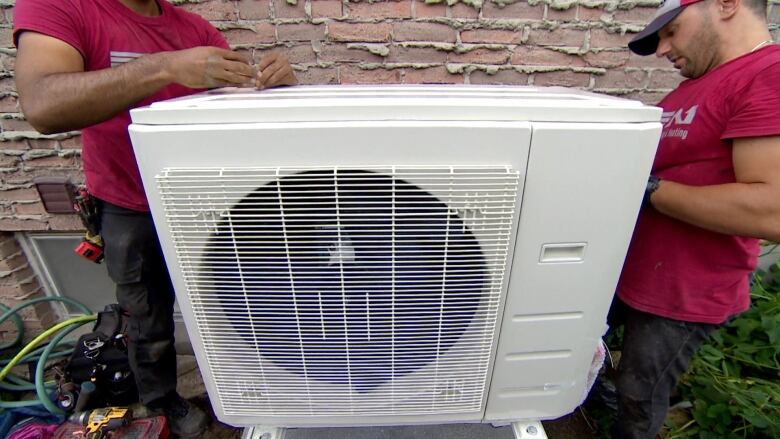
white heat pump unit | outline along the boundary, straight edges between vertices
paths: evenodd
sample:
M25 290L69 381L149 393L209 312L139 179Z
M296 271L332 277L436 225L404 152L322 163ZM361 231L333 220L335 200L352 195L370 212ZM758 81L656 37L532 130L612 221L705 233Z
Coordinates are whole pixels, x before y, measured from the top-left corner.
M382 87L318 86L269 90L223 89L133 110L130 132L140 170L182 312L212 403L220 421L237 426L339 426L471 422L501 423L556 418L571 412L580 403L633 229L660 133L660 110L637 102L558 88L450 86Z

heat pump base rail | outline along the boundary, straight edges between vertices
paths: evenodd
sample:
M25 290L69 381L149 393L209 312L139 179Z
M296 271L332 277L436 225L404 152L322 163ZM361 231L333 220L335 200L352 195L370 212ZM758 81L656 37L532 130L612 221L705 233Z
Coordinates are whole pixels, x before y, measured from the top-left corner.
M242 435L242 439L284 439L286 435L286 428L280 427L258 426L245 428Z
M519 422L514 422L511 424L515 439L548 439L541 421L521 421Z
M515 439L548 439L541 422L537 421L524 421L522 422L515 422L511 424ZM254 427L245 428L242 435L242 439L284 439L286 434L286 429L281 427L256 426Z

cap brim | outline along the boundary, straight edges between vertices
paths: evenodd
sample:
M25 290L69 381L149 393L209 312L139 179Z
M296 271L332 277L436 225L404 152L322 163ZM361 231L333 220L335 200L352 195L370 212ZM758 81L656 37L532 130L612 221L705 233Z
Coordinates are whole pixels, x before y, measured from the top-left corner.
M656 52L658 44L660 40L658 36L658 31L680 14L685 7L680 7L663 14L659 16L650 23L627 44L631 51L642 56L650 55Z

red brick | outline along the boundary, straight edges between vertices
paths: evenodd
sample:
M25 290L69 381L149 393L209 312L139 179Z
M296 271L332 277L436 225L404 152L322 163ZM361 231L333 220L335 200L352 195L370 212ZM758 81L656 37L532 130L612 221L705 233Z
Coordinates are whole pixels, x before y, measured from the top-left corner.
M540 47L519 46L515 49L510 63L517 65L533 65L556 66L584 66L585 62L580 57Z
M569 22L577 20L577 5L572 5L566 9L562 10L554 9L548 5L546 11L546 19L551 20L563 22Z
M338 70L335 68L319 68L312 67L302 72L295 72L300 84L314 85L331 84L338 84Z
M59 141L60 147L63 149L81 149L82 145L80 136L75 136L70 138L64 139Z
M32 269L29 264L25 264L16 270L4 273L0 280L0 285L9 285L22 284L31 282L34 278L34 273Z
M479 16L479 10L472 6L459 2L449 7L449 13L450 17L454 18L469 19L477 19Z
M528 42L529 45L554 46L558 46L581 47L585 41L586 31L577 29L572 29L558 28L554 30L536 29L531 31Z
M401 1L394 1L376 2L370 3L366 2L356 3L349 3L347 7L347 16L351 18L361 18L365 19L376 18L412 18L412 4L411 0L403 0Z
M41 215L46 213L42 203L38 202L34 203L18 203L14 204L14 210L17 215Z
M597 8L592 8L581 5L579 5L577 9L577 15L579 21L600 21L600 18L606 13L603 9L596 7Z
M288 58L291 64L313 64L317 63L317 56L312 47L311 44L304 44L282 49Z
M5 70L12 71L15 69L15 56L6 54L0 54L0 64Z
M632 34L610 33L602 29L591 29L591 33L590 46L593 48L625 48L633 36Z
M235 6L233 2L224 0L207 0L199 3L187 3L179 6L189 11L197 14L209 21L233 21L238 19Z
M224 32L224 35L229 44L234 45L249 45L266 43L272 43L276 41L275 29L274 26L268 23L263 23L255 26L254 30L242 29L231 29Z
M650 73L650 79L648 85L648 89L675 89L684 78L677 72L669 72L656 70Z
M271 53L280 52L287 56L291 64L301 63L305 62L312 63L316 63L316 57L313 50L310 45L306 44L307 45L293 46L289 48L285 47L276 47L265 49L255 49L253 52L253 60L256 65L266 56Z
M244 19L254 20L261 19L266 19L270 18L270 2L267 0L239 0L238 2L239 18Z
M400 83L400 69L383 69L365 70L353 65L339 66L339 76L341 84L385 84Z
M319 57L320 61L329 62L367 62L380 63L384 60L382 57L371 53L369 51L362 49L351 49L343 44L329 44L321 46Z
M285 0L273 0L273 5L275 13L275 18L305 18L306 16L305 10L304 8L305 0L299 0L296 5L291 5Z
M311 3L311 13L313 18L338 18L343 16L342 5L342 1L338 0L313 0Z
M615 21L626 22L630 22L649 23L656 12L658 8L644 7L636 7L626 10L616 10L614 14Z
M522 41L522 31L496 30L479 29L475 30L461 31L461 39L463 43L486 43L509 44L520 44Z
M8 140L0 142L0 150L6 149L7 150L26 150L30 148L26 140Z
M472 84L486 84L509 85L527 85L528 81L528 74L518 72L510 69L511 70L500 70L495 74L491 75L479 70L471 72L469 76L469 82Z
M4 9L2 14L0 14L4 19L3 23L13 24L14 20L14 9L15 8L11 7L10 8Z
M445 2L435 3L431 4L427 4L424 0L414 0L414 16L417 18L445 17L447 8Z
M431 48L414 47L392 46L388 57L386 58L387 62L398 63L442 63L446 61L448 56L447 52Z
M35 177L44 176L56 176L71 177L78 176L73 180L83 181L83 177L80 169L76 168L67 169L43 168L38 169L27 169L19 170L11 174L4 175L5 183L11 185L22 185L31 184ZM2 192L0 192L0 199L2 199Z
M768 9L768 14L767 19L768 23L780 24L780 4L775 3L773 4L770 3ZM777 41L777 39L774 40Z
M395 41L419 41L442 42L456 42L457 31L446 25L435 23L402 22L393 24L393 37Z
M334 23L328 23L328 35L331 40L336 41L373 42L381 42L390 40L392 30L392 26L388 23Z
M0 232L0 257L4 258L12 255L21 251L21 248L18 244L13 234L9 233Z
M17 112L21 109L18 106L17 98L13 96L6 96L0 99L0 112L10 113L11 112Z
M2 119L2 125L3 131L36 131L26 120L16 119Z
M78 216L74 215L65 215L60 214L60 215L51 215L48 221L50 229L56 231L78 231L83 230L83 226Z
M567 71L554 71L556 72L534 73L534 86L553 86L576 87L585 87L589 85L590 81L590 74Z
M55 155L55 156L46 157L25 161L25 169L44 168L73 168L79 166L79 161L76 156L66 157L61 157Z
M10 155L0 155L0 167L5 169L10 168L16 168L19 163L19 157Z
M37 139L28 139L28 142L33 150L55 150L57 146L57 141L54 139L42 138ZM31 153L39 153L42 151L33 151Z
M404 78L404 83L411 84L460 84L464 83L464 76L461 74L450 74L445 67L431 67L433 68L417 69L410 69L406 70Z
M483 5L482 14L484 18L498 18L515 19L540 20L543 18L544 8L542 4L531 6L525 1L521 1L501 7L491 1L486 1Z
M482 48L481 48L462 53L451 53L448 60L455 63L466 63L489 64L505 64L509 59L511 55L509 51L505 50L493 50Z
M32 188L21 188L19 189L14 189L2 191L0 193L0 199L7 201L39 201L39 195L36 189Z
M16 90L16 86L14 78L8 77L10 78L6 78L0 79L0 91L5 92L9 92L14 91Z
M630 53L627 65L628 67L649 68L670 68L674 66L667 58L663 57L658 57L654 55L644 56L640 56L633 53Z
M0 230L7 231L38 231L47 229L47 225L44 221L30 219L2 218L0 221Z
M281 24L277 26L277 33L279 41L308 41L315 40L317 41L325 39L326 25L317 25L301 23L299 24Z
M629 50L623 50L619 51L602 51L598 53L589 52L583 57L589 66L605 68L610 68L623 67L627 64L629 57Z
M29 266L25 255L20 252L10 257L5 258L0 261L0 272L10 272L22 269Z
M3 303L10 307L14 307L21 303L8 299L13 298L30 298L41 292L41 286L36 282L28 282L21 284L0 285L0 296ZM38 320L35 311L32 307L25 307L19 311L19 314L25 323L30 320Z
M13 37L12 39L13 30L9 28L0 28L0 46L7 48L13 47Z
M619 88L638 89L643 88L646 82L647 74L643 71L608 70L604 75L595 76L595 87L599 89L608 88Z

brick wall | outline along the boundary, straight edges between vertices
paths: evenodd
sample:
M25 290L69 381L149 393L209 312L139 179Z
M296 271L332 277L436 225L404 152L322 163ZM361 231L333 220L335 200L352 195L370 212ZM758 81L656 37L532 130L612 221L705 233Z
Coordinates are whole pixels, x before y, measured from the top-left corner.
M629 53L625 43L648 22L660 0L398 0L393 1L289 0L175 0L181 7L201 15L221 29L232 46L257 60L268 50L285 50L303 84L408 83L561 85L624 96L654 103L681 80L668 62L651 57L638 57ZM11 38L14 0L0 0L0 182L0 231L79 230L81 225L73 215L46 215L31 182L37 175L66 175L80 182L80 142L77 132L44 137L33 130L20 114L13 80L14 50ZM770 0L769 21L775 41L780 40L780 0Z
M0 232L0 303L10 308L18 305L27 300L33 299L44 295L39 283L25 255L15 239L13 234L5 232ZM47 302L22 309L20 314L25 327L25 339L30 339L43 328L52 326L55 315L53 309ZM0 340L6 341L14 337L16 333L15 325L8 321L0 326ZM1 310L1 315L7 310Z

